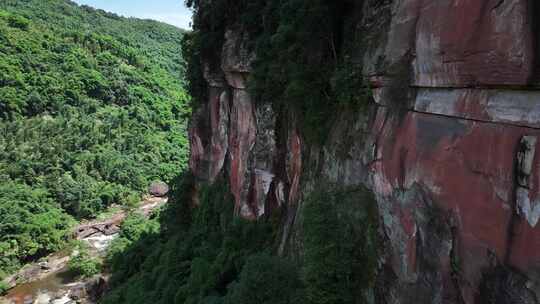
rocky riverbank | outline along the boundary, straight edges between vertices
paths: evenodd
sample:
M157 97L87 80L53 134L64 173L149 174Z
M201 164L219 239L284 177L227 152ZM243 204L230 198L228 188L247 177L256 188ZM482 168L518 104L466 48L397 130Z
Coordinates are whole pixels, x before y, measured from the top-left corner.
M11 288L5 297L0 297L0 304L58 304L77 303L92 304L101 296L106 289L109 275L103 273L87 279L80 279L68 269L68 264L71 258L77 254L76 250L67 249L52 254L35 263L26 266L18 272L3 281ZM91 255L97 257L104 257L108 247L118 235L122 223L129 213L120 209L105 219L83 222L74 229L74 238L87 244ZM167 203L168 197L147 196L141 203L135 212L148 216L155 210Z

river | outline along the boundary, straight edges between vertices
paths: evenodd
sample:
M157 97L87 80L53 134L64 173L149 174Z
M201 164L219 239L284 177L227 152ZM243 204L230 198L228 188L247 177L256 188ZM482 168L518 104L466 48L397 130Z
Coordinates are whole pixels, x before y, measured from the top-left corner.
M0 298L0 304L58 304L77 303L72 299L88 293L91 286L100 285L105 281L104 276L99 276L90 280L82 280L69 270L67 265L72 254L71 250L64 250L47 256L46 262L30 264L13 277L24 277L29 282L18 284L4 296ZM96 229L96 233L89 234L77 239L88 243L91 255L103 257L109 245L118 235L118 229L107 235L100 230L105 225L108 230L112 222L118 227L126 216L122 210L105 220L86 223L80 225L74 230L79 232L84 231L80 228L88 230ZM161 207L169 200L165 197L147 197L139 206L136 212L147 216L154 210ZM85 298L83 303L92 304L89 298Z

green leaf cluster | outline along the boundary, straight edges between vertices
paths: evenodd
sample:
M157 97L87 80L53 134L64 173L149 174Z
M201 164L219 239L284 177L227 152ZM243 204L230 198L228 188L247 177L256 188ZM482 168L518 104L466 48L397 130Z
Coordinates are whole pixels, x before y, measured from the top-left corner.
M305 253L303 267L303 276L306 286L306 299L308 304L370 303L374 300L373 290L377 267L377 227L378 215L376 203L371 192L363 188L355 188L345 189L328 186L319 186L306 200L303 215L303 229Z

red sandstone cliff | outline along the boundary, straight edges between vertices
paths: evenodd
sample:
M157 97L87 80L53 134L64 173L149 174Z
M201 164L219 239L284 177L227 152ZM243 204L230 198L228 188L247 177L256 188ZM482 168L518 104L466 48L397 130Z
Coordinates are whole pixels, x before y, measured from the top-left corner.
M540 56L539 46L540 33L536 27L540 12L535 1L517 0L396 0L392 1L367 1L355 9L363 11L358 22L363 30L377 30L362 57L363 75L370 80L374 102L369 115L357 116L347 112L337 113L328 141L323 145L306 145L294 114L274 113L271 106L255 102L248 92L246 81L255 55L246 50L247 36L235 30L226 31L219 70L206 66L205 75L208 85L208 99L194 115L190 132L192 151L190 165L195 177L211 182L222 173L228 178L238 214L247 218L256 219L272 208L285 208L287 212L281 243L281 251L294 241L296 213L304 196L312 190L314 177L322 177L331 182L344 185L366 184L376 194L382 226L379 233L384 245L380 263L378 284L384 285L385 293L382 297L385 303L540 303L540 124L540 93L536 85Z

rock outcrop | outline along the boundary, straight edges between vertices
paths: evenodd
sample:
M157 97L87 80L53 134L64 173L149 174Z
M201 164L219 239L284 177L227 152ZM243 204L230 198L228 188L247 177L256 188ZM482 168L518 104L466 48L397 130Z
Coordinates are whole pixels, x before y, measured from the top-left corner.
M155 181L150 184L150 185L148 189L148 193L152 196L157 197L165 197L168 193L170 189L168 185L164 182L160 181Z
M378 288L385 290L376 296L377 303L540 303L540 147L540 92L537 87L540 36L538 27L540 7L535 1L517 0L438 1L416 0L360 1L352 6L361 13L356 21L357 34L364 37L366 46L358 50L364 76L371 83L373 102L368 111L357 113L337 110L329 138L324 144L306 144L293 111L275 112L272 106L254 99L246 88L255 55L248 46L249 36L238 27L225 31L220 67L213 70L206 64L205 76L208 83L208 99L193 116L190 132L192 149L191 170L201 180L213 182L220 173L228 178L238 214L248 219L257 219L276 207L286 210L282 247L290 246L288 239L295 229L295 214L318 177L342 185L366 185L376 194L382 226L379 233L384 245L379 267Z

